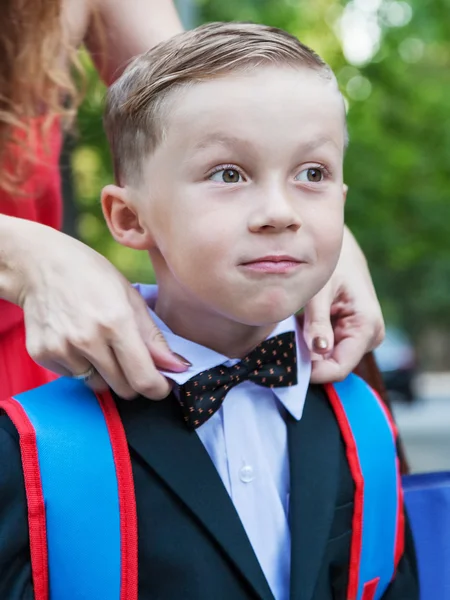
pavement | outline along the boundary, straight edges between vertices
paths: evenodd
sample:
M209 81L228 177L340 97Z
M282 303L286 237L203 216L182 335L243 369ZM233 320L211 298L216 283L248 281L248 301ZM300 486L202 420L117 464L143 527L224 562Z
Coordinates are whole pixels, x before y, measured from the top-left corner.
M416 388L417 400L410 405L400 402L393 402L393 408L394 414L405 448L408 461L412 472L425 472L446 470L450 471L450 373L425 374L420 375L416 382Z

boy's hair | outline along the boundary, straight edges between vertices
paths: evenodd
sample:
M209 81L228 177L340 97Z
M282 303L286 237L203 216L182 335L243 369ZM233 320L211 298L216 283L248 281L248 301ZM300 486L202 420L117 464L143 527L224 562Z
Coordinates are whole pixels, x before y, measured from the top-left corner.
M177 35L136 58L108 91L104 119L104 124L113 156L115 177L118 184L122 185L130 177L137 181L141 173L142 159L150 153L161 140L164 134L164 111L167 97L172 91L193 83L214 78L253 67L268 64L306 67L319 72L328 78L332 77L332 70L315 52L300 42L297 38L278 28L248 23L211 23Z

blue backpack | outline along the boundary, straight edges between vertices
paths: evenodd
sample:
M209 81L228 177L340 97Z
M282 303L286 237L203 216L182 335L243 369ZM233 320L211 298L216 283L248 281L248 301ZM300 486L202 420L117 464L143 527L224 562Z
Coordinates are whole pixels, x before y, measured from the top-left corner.
M49 384L1 402L0 406L9 416L19 433L28 509L32 572L36 600L138 600L137 521L132 469L126 438L116 406L110 393L96 394L77 380L62 378ZM396 429L382 401L364 381L353 374L342 382L324 386L341 431L355 488L353 527L347 600L379 600L393 578L404 547L403 497L396 453Z

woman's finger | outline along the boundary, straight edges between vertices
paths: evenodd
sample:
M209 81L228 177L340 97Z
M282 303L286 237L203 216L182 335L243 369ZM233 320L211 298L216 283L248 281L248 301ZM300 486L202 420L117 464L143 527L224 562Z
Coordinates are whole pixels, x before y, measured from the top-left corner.
M93 366L96 372L85 381L94 391L102 391L110 387L120 396L127 399L136 396L137 392L130 386L113 352L103 339L98 338L95 344L91 343L90 339L76 345L66 340L61 340L54 334L44 340L40 339L39 344L33 344L33 340L27 341L27 347L30 355L35 361L50 371L69 377L79 377L90 372Z
M327 355L332 350L334 343L334 336L333 329L330 318L331 312L331 307L334 299L329 283L305 306L303 320L303 331L305 341L312 355Z
M137 396L137 392L132 388L127 379L111 348L105 345L99 345L96 350L86 357L89 361L91 366L95 369L95 374L86 381L86 384L95 391L103 391L108 388L112 388L117 395L125 399L131 399Z
M366 351L367 343L367 332L362 331L358 331L358 335L351 335L340 340L333 349L330 356L317 361L313 361L312 366L311 383L320 384L335 381L341 381L351 372L356 368Z
M136 328L130 328L125 335L118 337L111 341L111 347L117 361L129 384L135 392L148 398L154 400L164 399L170 393L172 385L156 368L148 349L142 338L140 331ZM105 377L105 373L101 374Z
M183 372L191 365L185 358L175 354L171 351L164 336L151 318L148 309L147 305L144 299L136 289L130 289L130 303L133 309L136 322L140 335L150 354L155 366L162 370L176 372Z

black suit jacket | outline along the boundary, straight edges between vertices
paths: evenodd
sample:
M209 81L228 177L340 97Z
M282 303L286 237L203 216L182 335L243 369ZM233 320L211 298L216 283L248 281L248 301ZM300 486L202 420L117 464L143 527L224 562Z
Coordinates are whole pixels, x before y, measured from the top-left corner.
M233 505L212 462L197 435L186 428L175 397L171 396L163 402L152 402L144 399L128 402L117 399L130 448L137 500L139 539L139 600L273 600L272 594ZM287 416L291 479L290 518L292 546L291 600L346 600L354 488L338 426L322 387L311 386L307 396L303 417L299 422ZM25 497L17 434L7 416L0 419L0 600L33 600ZM408 527L405 552L395 579L384 596L384 600L418 600L417 574L412 540Z

